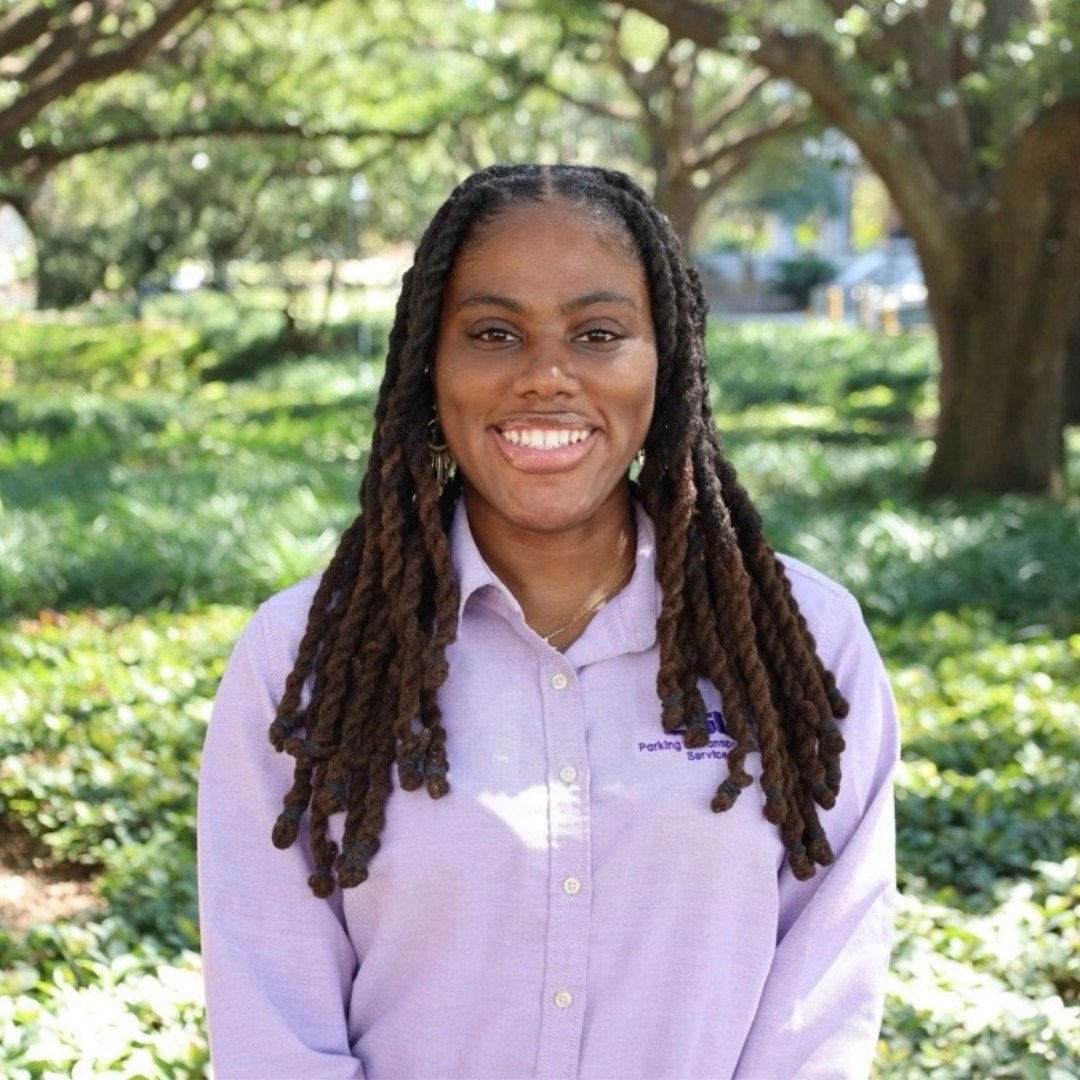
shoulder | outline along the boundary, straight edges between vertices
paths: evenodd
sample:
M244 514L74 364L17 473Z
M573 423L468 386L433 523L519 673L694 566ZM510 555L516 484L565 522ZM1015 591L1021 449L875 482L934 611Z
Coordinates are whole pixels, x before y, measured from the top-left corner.
M863 619L859 603L847 588L796 558L786 555L779 555L792 588L793 595L817 642L822 660L828 664L828 654L834 651L845 634L863 626Z
M284 628L299 623L301 632L306 624L308 614L322 576L319 572L275 594L260 604L255 618L270 624Z
M826 603L842 603L853 602L853 596L845 587L809 565L794 557L783 553L778 553L778 557L782 563L800 603L804 596L808 599L817 598Z
M247 652L272 685L281 686L292 667L307 625L310 609L322 575L315 574L275 594L260 604L237 643L237 653Z
M832 673L840 689L849 702L853 719L844 726L845 739L850 743L855 739L868 739L875 753L879 742L887 748L882 761L893 760L897 740L895 706L886 670L857 600L846 588L796 559L781 556L796 601L813 637L818 655L823 663ZM881 762L876 761L867 768L877 769Z
M827 827L834 850L839 854L879 793L887 800L891 775L899 755L899 722L888 674L857 600L845 587L798 560L781 556L796 602L809 627L820 660L832 674L850 709L840 728L846 745L843 758L844 779L836 808L830 812ZM891 813L882 818L884 829L891 827ZM884 862L891 865L891 853Z

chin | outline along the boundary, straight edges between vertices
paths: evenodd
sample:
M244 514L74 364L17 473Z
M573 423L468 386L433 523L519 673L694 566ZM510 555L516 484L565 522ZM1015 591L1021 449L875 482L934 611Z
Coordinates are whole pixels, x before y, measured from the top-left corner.
M588 523L595 514L588 512L558 512L533 509L504 514L506 520L519 529L539 533L552 534L570 530Z
M623 513L624 499L620 497L620 489L629 490L617 483L606 491L606 485L555 483L549 477L545 483L520 482L490 489L485 495L466 481L466 498L471 514L498 520L513 528L540 534L555 534L586 526L610 515L613 519Z
M557 533L587 525L599 517L612 512L612 503L609 497L598 500L547 500L536 498L506 505L499 511L506 520L520 529L541 533Z

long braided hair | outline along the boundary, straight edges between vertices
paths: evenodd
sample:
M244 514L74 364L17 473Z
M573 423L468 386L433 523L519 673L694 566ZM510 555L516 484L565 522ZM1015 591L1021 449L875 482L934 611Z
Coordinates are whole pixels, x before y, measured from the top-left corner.
M346 530L315 594L305 632L270 730L271 744L295 758L294 780L272 833L279 849L295 842L306 810L314 871L308 883L318 897L363 883L379 846L395 767L400 788L440 798L449 792L446 740L437 693L449 673L445 650L457 635L459 591L447 537L462 480L455 476L440 490L429 459L427 421L434 416L433 365L443 294L456 258L482 226L511 204L559 199L619 227L641 262L650 294L658 361L655 408L634 492L656 527L656 568L662 591L657 688L661 725L691 748L707 744L706 711L697 680L711 680L722 696L728 730L736 743L710 805L715 812L727 811L752 780L744 765L749 752L760 750L765 817L779 828L793 875L804 880L834 859L817 811L832 806L839 791L842 739L836 724L849 710L830 672L824 667L781 564L763 536L761 520L724 454L711 412L704 336L707 307L702 288L669 222L635 183L619 172L575 166L514 165L489 167L464 181L432 218L404 280L390 337L368 465L360 490L360 513ZM329 817L345 814L341 848L328 836Z

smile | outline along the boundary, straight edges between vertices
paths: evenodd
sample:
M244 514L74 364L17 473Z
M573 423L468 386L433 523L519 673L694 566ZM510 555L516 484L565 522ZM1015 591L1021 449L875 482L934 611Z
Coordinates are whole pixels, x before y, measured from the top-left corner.
M600 437L598 430L583 426L539 427L512 425L490 429L502 457L514 468L525 473L545 474L563 472L574 469L590 456Z
M511 444L537 450L553 450L582 442L589 437L590 431L582 429L525 429L514 428L500 431L499 435Z

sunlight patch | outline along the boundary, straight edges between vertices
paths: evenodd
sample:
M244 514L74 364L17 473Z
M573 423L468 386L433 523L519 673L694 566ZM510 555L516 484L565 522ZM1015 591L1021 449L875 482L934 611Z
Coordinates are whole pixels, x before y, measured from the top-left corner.
M527 848L534 850L546 850L548 843L548 806L547 789L545 785L535 785L515 794L496 792L483 792L478 797L479 803L506 824Z

